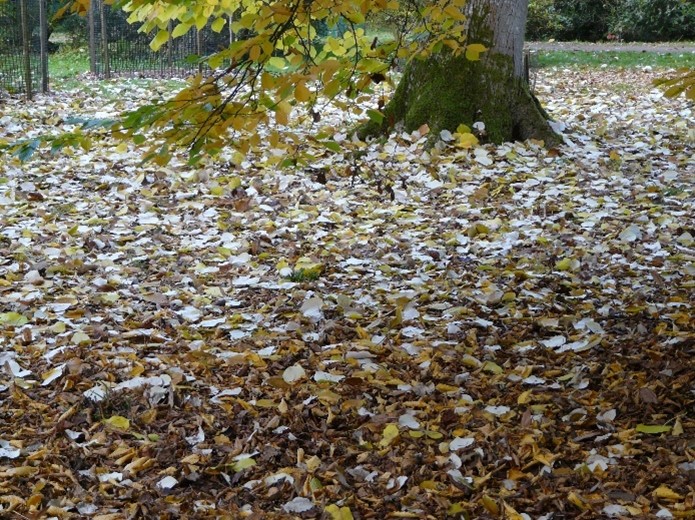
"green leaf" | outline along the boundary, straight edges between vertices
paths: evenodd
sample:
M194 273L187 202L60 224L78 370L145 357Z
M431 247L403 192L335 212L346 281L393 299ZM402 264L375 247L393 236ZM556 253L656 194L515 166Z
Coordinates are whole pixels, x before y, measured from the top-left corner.
M30 141L23 144L14 154L23 162L27 161L34 153L40 144L40 140L36 139Z
M328 149L337 153L341 153L341 148L340 144L332 140L325 140L327 141L322 141L322 144Z
M380 111L372 109L368 109L370 110L367 110L367 114L370 120L380 125L383 121L384 120L384 116Z
M657 434L666 433L670 431L672 427L668 425L654 425L638 424L636 428L636 432L651 434Z

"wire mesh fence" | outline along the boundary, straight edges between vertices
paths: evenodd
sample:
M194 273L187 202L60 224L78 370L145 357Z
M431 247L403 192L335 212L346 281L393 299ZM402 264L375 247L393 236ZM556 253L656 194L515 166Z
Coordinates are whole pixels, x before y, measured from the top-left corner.
M47 50L47 22L45 14L45 0L6 0L0 2L0 90L11 93L25 92L31 97L32 91L47 89L48 76L46 64Z
M233 36L228 28L218 33L205 26L201 31L194 28L182 37L170 39L156 52L149 48L153 35L139 32L140 24L128 24L128 14L107 4L102 0L92 0L85 29L88 33L91 72L98 78L109 78L114 76L169 77L184 76L201 69L198 57L216 52L228 46ZM30 99L33 91L48 89L48 22L46 14L46 0L0 0L0 91L15 93L25 92Z
M220 50L228 45L232 36L229 32L224 31L216 33L207 27L200 30L193 28L186 35L176 38L171 38L156 52L150 49L150 45L153 35L139 32L139 24L128 24L128 14L104 4L103 0L92 0L89 16L89 27L90 55L92 72L99 77L106 78L113 76L169 77L186 75L200 69L196 58ZM170 34L173 28L169 27Z

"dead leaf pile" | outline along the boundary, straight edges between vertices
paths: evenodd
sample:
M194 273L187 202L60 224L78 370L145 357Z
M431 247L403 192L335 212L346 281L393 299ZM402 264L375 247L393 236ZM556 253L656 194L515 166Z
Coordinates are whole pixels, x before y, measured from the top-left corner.
M535 88L562 130L567 144L551 151L534 142L490 146L444 134L444 144L425 152L426 131L396 135L384 144L353 144L340 130L340 114L327 112L320 124L333 124L344 153L332 154L317 145L311 164L280 170L282 155L269 144L243 158L230 153L193 171L181 157L166 167L141 166L137 149L106 140L89 150L49 156L24 164L0 157L0 514L4 518L321 518L337 520L379 518L685 518L695 515L694 316L695 290L695 163L692 106L651 89L648 72L556 70L542 73ZM82 90L43 97L30 107L13 100L0 107L0 132L6 139L36 135L77 114L106 117L150 97L154 82L87 83Z

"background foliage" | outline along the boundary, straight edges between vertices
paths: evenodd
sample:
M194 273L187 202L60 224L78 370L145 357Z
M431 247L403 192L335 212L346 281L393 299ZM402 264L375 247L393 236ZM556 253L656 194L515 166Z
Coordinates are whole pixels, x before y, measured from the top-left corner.
M631 41L666 41L695 39L695 3L681 0L530 0L527 33L527 39L546 39L594 41L610 39L621 39Z

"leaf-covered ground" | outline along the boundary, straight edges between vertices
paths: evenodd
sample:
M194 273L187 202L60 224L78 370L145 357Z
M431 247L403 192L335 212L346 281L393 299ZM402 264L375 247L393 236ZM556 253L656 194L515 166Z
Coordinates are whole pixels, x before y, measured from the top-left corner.
M500 518L519 519L692 517L695 513L695 385L694 360L695 246L695 113L685 100L667 100L649 87L650 73L564 70L543 73L535 87L548 110L565 126L566 146L549 151L532 142L464 149L453 143L427 154L421 135L401 135L363 150L353 159L326 154L305 167L282 171L272 145L239 163L209 164L196 172L177 161L166 168L138 165L139 154L124 145L96 142L92 149L20 164L5 156L0 161L0 518L329 518ZM153 95L151 82L87 83L83 90L41 97L31 106L13 99L0 106L0 132L7 140L46 131L68 116L106 114Z

